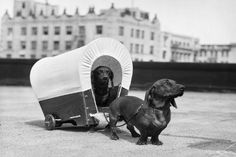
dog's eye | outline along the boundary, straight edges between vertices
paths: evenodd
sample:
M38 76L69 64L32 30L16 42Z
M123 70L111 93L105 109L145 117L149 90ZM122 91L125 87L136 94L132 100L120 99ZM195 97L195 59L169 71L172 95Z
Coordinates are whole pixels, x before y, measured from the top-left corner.
M165 82L166 84L170 84L169 80L166 80Z
M170 81L168 80L166 80L165 83L169 86L171 86L172 85Z

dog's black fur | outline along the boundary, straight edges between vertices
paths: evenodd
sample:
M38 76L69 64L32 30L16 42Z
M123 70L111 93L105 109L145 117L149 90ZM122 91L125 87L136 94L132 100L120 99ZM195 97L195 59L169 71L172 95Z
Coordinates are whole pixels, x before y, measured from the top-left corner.
M113 87L113 74L112 70L108 67L104 66L99 66L94 70L92 71L91 76L92 83L93 87L93 89L95 96L97 106L102 107L104 107L109 106L110 102L115 99L114 96L114 94L111 94L111 88L109 88L109 82L111 82L111 86Z
M177 108L174 98L178 97L183 95L184 90L184 86L180 84L176 84L176 82L172 80L168 79L161 79L154 83L149 90L147 90L144 101L136 97L132 96L127 96L121 97L113 101L110 105L110 115L109 113L110 123L109 123L111 130L111 139L115 140L119 139L116 132L116 123L120 120L124 120L127 124L127 128L131 133L133 137L140 137L136 144L140 145L147 144L147 139L150 135L152 144L159 145L163 144L159 139L159 135L166 127L170 120L171 115L170 106L172 105ZM134 130L134 126L139 130L141 136Z

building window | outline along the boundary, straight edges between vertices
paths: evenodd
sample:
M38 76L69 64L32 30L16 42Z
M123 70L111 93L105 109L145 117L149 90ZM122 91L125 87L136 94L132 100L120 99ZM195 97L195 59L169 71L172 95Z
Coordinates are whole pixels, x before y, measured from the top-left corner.
M78 48L84 46L85 45L84 40L79 40L77 46Z
M37 48L37 42L35 41L31 41L31 48L32 50L36 50Z
M222 57L228 57L228 51L227 50L223 50L222 53Z
M36 55L35 54L31 54L31 58L34 59L36 58Z
M140 30L138 28L136 31L136 38L139 38L140 36Z
M162 58L165 59L166 57L166 51L163 51Z
M6 57L7 58L11 58L13 56L11 54L7 54Z
M79 26L79 35L84 36L85 34L85 26Z
M226 54L224 55L227 57L229 57L229 51L225 51ZM227 61L226 60L226 62L227 62Z
M131 42L130 47L130 53L133 53L133 44Z
M54 27L54 35L60 35L60 28L61 27L58 26Z
M27 34L27 30L26 27L22 27L21 30L21 35L26 35Z
M37 35L37 27L32 27L32 35Z
M42 41L42 50L48 50L48 41Z
M200 58L202 55L202 51L200 51L199 54Z
M124 28L125 27L121 26L119 28L119 34L120 36L124 36Z
M26 49L26 42L25 41L21 41L20 46L21 44L21 48L22 50Z
M22 7L24 10L25 6L25 2L22 3Z
M134 35L134 29L132 27L131 32L131 37L135 36Z
M72 26L66 26L66 33L67 35L71 35L72 33Z
M102 34L103 33L103 29L102 25L97 25L96 28L96 34Z
M144 32L145 33L143 29L142 32L142 38L143 40L145 36Z
M211 57L213 57L213 51L212 50L210 51Z
M41 57L44 58L48 56L46 54L42 54Z
M12 34L13 32L13 28L9 27L7 31L7 34L8 36Z
M72 49L72 41L66 41L65 44L65 49L68 50Z
M150 46L150 54L152 55L154 52L154 46Z
M54 50L59 50L59 41L54 41Z
M8 50L12 50L12 41L7 41L7 48Z
M140 53L143 54L144 50L144 45L141 45L141 48Z
M49 34L48 27L44 26L46 27L43 27L43 35L48 35Z
M139 54L139 44L135 44L135 53L138 54Z
M219 51L215 50L215 55L214 53L215 57L217 57L217 52Z
M155 33L153 32L151 32L151 35L150 39L153 40L154 40Z
M132 16L135 17L136 17L136 12L132 12Z
M224 51L225 53L224 49L221 53L221 56L224 57Z
M20 54L20 58L25 58L25 54Z

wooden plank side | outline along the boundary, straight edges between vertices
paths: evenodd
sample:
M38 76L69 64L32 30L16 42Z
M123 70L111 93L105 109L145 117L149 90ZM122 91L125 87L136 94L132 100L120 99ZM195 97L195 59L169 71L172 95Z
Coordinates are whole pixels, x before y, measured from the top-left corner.
M46 100L41 101L39 102L45 117L48 114L52 114L56 116L63 121L67 121L73 119L76 121L77 125L81 126L87 124L86 119L83 99L83 95L81 91L80 93L76 93L62 96L53 98Z

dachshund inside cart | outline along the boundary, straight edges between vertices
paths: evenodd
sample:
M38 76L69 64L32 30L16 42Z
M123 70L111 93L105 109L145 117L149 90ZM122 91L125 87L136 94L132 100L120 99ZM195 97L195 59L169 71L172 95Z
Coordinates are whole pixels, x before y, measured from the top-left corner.
M114 87L113 79L114 75L112 71L109 67L104 66L100 66L91 72L91 80L93 88L94 96L95 94L96 103L98 107L108 107L111 102L116 98L116 94L113 89ZM109 83L110 85L112 87L109 87Z

